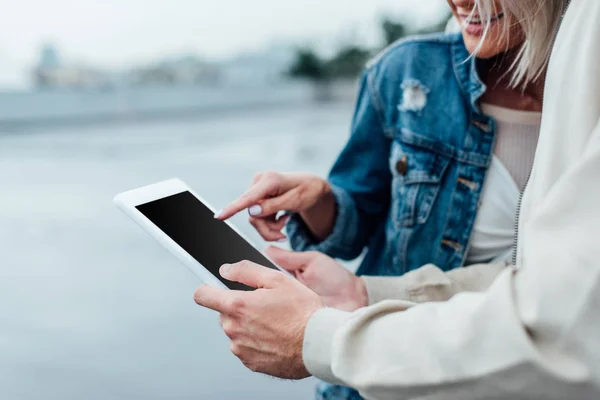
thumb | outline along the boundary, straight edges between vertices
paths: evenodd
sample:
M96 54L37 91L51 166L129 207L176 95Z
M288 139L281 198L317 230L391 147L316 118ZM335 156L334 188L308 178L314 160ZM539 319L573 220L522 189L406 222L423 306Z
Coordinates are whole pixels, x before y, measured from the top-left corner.
M296 252L282 249L274 246L271 246L266 249L266 254L279 266L291 273L295 272L304 268L317 257L320 253L312 252Z
M243 261L235 264L226 264L221 267L220 271L220 275L229 281L241 283L248 286L259 289L263 288L270 289L274 288L281 283L281 279L285 279L286 277L281 271L272 269L249 261Z

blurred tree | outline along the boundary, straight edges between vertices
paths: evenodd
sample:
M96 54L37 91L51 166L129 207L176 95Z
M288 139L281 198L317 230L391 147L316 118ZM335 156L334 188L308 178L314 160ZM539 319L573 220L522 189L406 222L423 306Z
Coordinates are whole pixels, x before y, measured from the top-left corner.
M295 60L289 70L289 75L294 78L305 79L310 81L323 83L329 80L330 78L329 72L327 66L327 62L320 57L315 51L309 48L302 48L297 51Z
M354 37L344 43L331 59L325 59L319 56L315 50L308 47L302 48L298 50L294 61L289 70L289 75L294 78L303 79L313 82L316 87L319 99L331 98L331 84L334 79L352 79L357 77L364 68L367 61L372 56L372 51L356 43L358 37ZM452 14L448 13L441 16L439 20L427 26L418 28L412 23L402 20L395 20L385 17L380 20L380 27L384 41L384 48L400 39L410 35L445 31L446 25Z
M371 51L365 48L355 45L350 44L343 47L338 52L326 65L330 75L338 78L342 78L346 79L351 78L356 78L364 68L366 63L371 56Z
M383 33L385 44L384 42L385 47L389 46L397 40L403 38L409 34L409 30L407 26L404 22L398 21L393 21L388 18L384 18L381 22L381 28Z
M327 61L322 59L315 51L309 48L302 48L297 51L295 60L289 70L289 75L293 78L301 79L309 81L314 85L314 93L316 101L330 101L332 98L331 78L332 79Z

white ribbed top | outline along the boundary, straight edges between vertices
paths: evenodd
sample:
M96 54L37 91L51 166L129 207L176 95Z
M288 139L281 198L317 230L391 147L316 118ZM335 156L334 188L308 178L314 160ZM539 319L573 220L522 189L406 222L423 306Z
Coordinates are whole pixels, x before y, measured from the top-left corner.
M532 167L538 140L541 121L541 112L520 111L487 104L481 106L483 113L495 118L497 123L497 139L494 153L510 173L520 190L523 190Z
M481 110L486 114L495 118L497 123L497 137L493 160L488 171L481 199L481 203L471 238L470 246L467 256L467 265L490 262L510 261L514 239L515 229L515 221L520 192L523 190L532 167L538 139L541 120L541 113L520 111L484 104Z

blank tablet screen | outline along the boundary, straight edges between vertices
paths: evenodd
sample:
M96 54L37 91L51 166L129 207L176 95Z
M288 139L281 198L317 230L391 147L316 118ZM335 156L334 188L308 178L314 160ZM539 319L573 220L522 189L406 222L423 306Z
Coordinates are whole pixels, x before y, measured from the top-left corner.
M233 290L252 290L252 288L236 282L230 282L222 278L219 273L219 268L224 264L236 263L243 260L248 260L266 267L277 269L269 260L225 223L214 218L214 213L192 194L188 191L140 205L136 207L139 211L229 288Z

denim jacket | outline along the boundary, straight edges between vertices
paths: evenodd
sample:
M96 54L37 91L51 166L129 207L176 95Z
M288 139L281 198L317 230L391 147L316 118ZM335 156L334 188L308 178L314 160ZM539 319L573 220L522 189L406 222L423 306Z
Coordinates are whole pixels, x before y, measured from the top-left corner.
M358 275L398 276L432 262L445 271L463 266L477 213L485 176L492 159L495 136L495 121L481 112L477 101L486 90L476 71L476 59L467 52L461 33L420 36L397 42L371 61L363 74L349 140L332 168L329 178L337 203L337 214L332 233L322 242L315 241L299 216L293 215L286 228L294 249L300 251L316 250L340 259L355 259L367 248L367 253L358 270Z
M486 173L492 159L496 128L494 119L482 114L477 100L487 91L477 73L475 58L467 52L461 33L420 36L397 42L371 61L363 74L349 140L330 172L329 180L337 203L337 213L332 233L324 241L316 242L299 216L294 214L286 227L293 249L300 251L319 251L335 258L350 260L359 257L366 247L367 252L358 270L358 275L398 276L432 262L445 271L462 266L469 248L469 239L475 222ZM317 399L353 400L361 397L354 389L320 383L317 389Z

